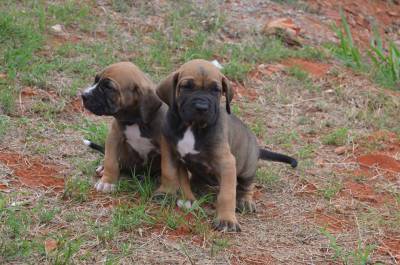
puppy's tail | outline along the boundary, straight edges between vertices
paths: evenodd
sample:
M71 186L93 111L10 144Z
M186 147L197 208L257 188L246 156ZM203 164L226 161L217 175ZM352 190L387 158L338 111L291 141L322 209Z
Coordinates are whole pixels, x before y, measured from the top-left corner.
M290 164L292 168L296 168L298 163L297 160L289 156L283 154L277 153L271 151L265 150L267 149L260 148L259 157L260 159L272 161L281 162L285 163Z
M90 141L85 139L83 139L84 144L89 147L93 149L98 151L103 154L105 153L104 147Z

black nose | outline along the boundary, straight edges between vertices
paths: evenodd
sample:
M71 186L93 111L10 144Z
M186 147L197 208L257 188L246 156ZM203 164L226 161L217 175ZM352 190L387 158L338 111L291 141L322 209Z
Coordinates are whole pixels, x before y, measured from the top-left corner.
M194 104L197 111L204 112L208 110L209 106L210 105L206 102L200 101L198 101Z

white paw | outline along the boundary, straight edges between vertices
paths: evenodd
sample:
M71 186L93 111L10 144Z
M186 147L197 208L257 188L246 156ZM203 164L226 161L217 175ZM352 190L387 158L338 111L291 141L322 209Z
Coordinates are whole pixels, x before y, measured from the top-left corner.
M100 192L109 193L114 192L116 189L116 185L114 184L102 182L101 178L95 185L95 189Z
M104 167L105 166L101 165L97 167L96 171L95 171L97 176L100 177L102 177L104 172Z
M177 202L177 206L182 209L182 208L185 209L191 209L194 203L194 201L192 205L192 202L190 200L186 200L178 199Z

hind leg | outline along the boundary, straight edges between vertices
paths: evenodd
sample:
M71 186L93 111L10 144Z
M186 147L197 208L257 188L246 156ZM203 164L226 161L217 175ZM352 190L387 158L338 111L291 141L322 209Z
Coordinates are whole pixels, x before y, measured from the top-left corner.
M252 213L256 212L256 205L253 199L255 185L253 176L250 178L244 179L238 178L236 206L236 210L239 212L244 213Z

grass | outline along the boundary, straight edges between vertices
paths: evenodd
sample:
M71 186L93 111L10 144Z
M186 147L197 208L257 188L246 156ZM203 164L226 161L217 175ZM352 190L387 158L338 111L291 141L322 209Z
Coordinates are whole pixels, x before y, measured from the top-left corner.
M329 246L334 253L334 257L333 255L334 260L338 260L342 262L342 263L346 265L350 264L359 265L365 265L370 264L370 256L375 248L375 246L368 244L364 246L359 240L355 250L349 250L341 246L337 243L337 239L334 236L324 229L322 229L321 232L325 237L329 239Z
M376 28L374 31L374 37L371 42L370 46L370 50L367 51L367 53L372 62L374 67L373 71L376 79L378 83L386 87L393 87L400 86L400 50L393 41L389 41L388 50L386 51L383 46L383 42L378 30Z
M343 27L343 31L338 25L334 26L334 30L340 41L338 48L334 50L335 52L347 65L360 70L363 66L361 55L360 51L357 46L355 46L350 28L344 13L342 9L340 9L341 22Z
M63 196L63 198L72 200L78 202L84 202L88 200L89 193L92 188L92 186L89 181L89 180L85 179L81 179L74 177L72 177L66 181L65 188Z
M266 186L269 190L273 190L275 188L281 183L281 178L279 173L274 170L270 169L272 168L265 169L267 168L261 168L257 170L256 174L256 178L258 182Z
M227 248L231 245L228 239L226 238L217 238L213 240L211 247L211 256L215 256L221 251Z
M115 208L113 212L112 217L111 223L114 228L121 232L124 231L131 231L135 228L141 225L148 224L154 224L154 219L147 213L146 209L146 205L142 204L141 205L130 207L126 205L121 205Z
M76 126L73 128L83 133L85 139L89 140L100 145L105 146L105 143L108 132L108 125L104 122L94 122L86 118L84 118L81 125Z
M4 136L8 130L10 125L10 117L9 117L5 115L0 115L0 137Z
M331 200L333 198L341 191L343 187L342 183L334 179L333 180L329 180L328 182L323 188L319 189L319 193L327 200Z
M329 145L340 146L348 144L350 140L349 135L349 129L347 128L340 128L336 129L332 132L326 135L322 138L322 143L326 145Z
M267 38L254 32L229 40L225 39L231 29L231 14L223 9L218 1L209 1L201 6L189 1L167 2L160 6L123 0L114 0L100 7L93 1L15 1L7 0L0 3L0 138L4 148L30 155L37 154L54 163L67 164L64 196L52 190L34 189L10 184L15 193L0 192L0 263L36 264L41 262L54 264L131 263L153 258L161 264L166 256L188 262L205 263L225 262L231 258L233 251L241 250L233 256L241 258L255 253L251 250L244 252L243 244L247 242L259 244L268 233L285 230L285 225L271 214L266 217L271 221L262 223L263 213L238 217L245 232L240 235L222 235L211 230L210 222L216 212L213 206L215 199L202 198L190 209L177 209L174 201L166 201L160 206L150 201L156 182L146 176L140 181L135 178L121 179L114 194L95 194L90 179L103 157L89 151L83 146L68 146L66 151L63 135L73 142L84 137L103 145L108 131L108 125L99 118L70 112L67 104L76 97L78 92L92 82L95 74L108 65L117 61L126 60L134 62L157 82L187 60L198 58L218 60L224 67L224 73L228 78L257 89L247 77L260 64L272 64L292 57L323 61L331 56L322 49L305 45L302 49L288 48L280 38ZM319 170L317 158L326 161L325 152L319 151L321 127L331 145L351 141L350 132L369 134L372 129L385 128L392 131L398 128L398 101L382 93L365 93L360 89L349 91L347 84L322 83L320 88L334 88L338 96L333 100L313 88L318 83L299 68L289 68L289 78L276 75L263 81L266 105L237 98L232 107L234 113L243 117L257 136L269 145L279 145L300 160L300 168L292 171L285 165L271 163L257 171L257 182L264 186L268 202L263 197L256 202L262 205L272 203L289 218L293 210L292 205L301 205L308 211L318 200L318 207L329 207L340 194L342 184L336 177L342 177L341 171L331 182L324 178L328 172ZM389 227L393 231L398 231L399 213L391 209L389 217L382 215L380 209L366 217L360 217L360 226L374 224L373 231ZM55 102L32 97L32 108L20 116L18 93L26 86L51 92ZM336 243L341 249L336 261L360 262L368 256L363 245L348 249L338 243L342 237L337 237ZM298 177L310 179L320 188L319 196L303 195L290 197L298 182ZM384 45L383 58L375 51L376 65L370 59L377 78L389 80L385 75L393 72ZM59 23L68 34L66 39L54 35L49 28ZM57 241L57 248L49 253L45 252L44 243L49 238ZM294 253L313 260L322 253L310 249L310 253ZM308 112L311 102L295 103L321 97L315 101L318 113ZM255 230L268 225L267 229L257 231L257 238L248 238ZM337 117L330 113L334 109L349 116ZM343 128L349 129L346 137L335 131ZM369 252L371 257L386 258L378 252ZM347 108L349 102L357 102L357 108ZM399 202L398 191L393 191L392 196ZM29 202L19 206L12 206L12 202ZM286 236L294 238L299 237L291 231ZM305 223L295 222L301 231ZM265 137L269 130L276 132L270 137ZM326 121L331 122L331 127L323 127ZM102 207L103 203L111 203L112 207ZM273 247L276 233L269 242ZM1 183L10 179L0 176ZM282 262L291 263L285 255ZM366 63L366 57L361 57L362 64ZM114 206L114 201L121 202L120 206ZM152 24L152 19L163 19ZM384 74L378 69L384 65ZM296 4L300 1L284 1ZM308 135L307 130L316 132Z
M338 46L333 46L332 50L336 56L344 62L348 66L359 71L366 73L372 76L375 81L382 86L394 89L400 89L400 49L393 41L389 40L387 45L387 49L385 49L383 41L376 26L374 28L374 37L371 39L370 46L366 51L366 56L363 55L361 51L354 42L350 28L345 15L342 9L340 9L341 22L342 28L337 25L333 26L333 28L340 41Z

